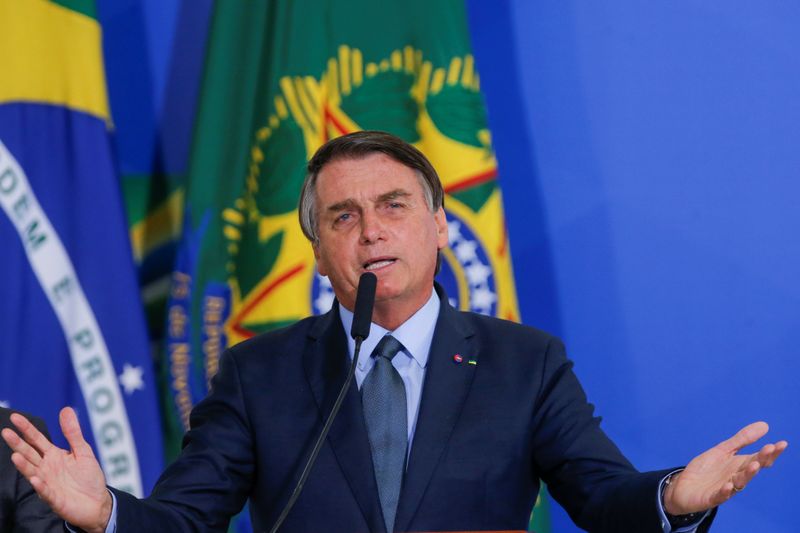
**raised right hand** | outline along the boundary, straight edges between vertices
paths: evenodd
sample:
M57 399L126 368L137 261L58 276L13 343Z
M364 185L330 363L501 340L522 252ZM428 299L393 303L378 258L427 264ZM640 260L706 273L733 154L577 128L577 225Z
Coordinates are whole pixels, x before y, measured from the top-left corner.
M112 507L112 498L106 487L104 474L90 446L84 439L74 410L68 407L60 411L60 426L72 450L67 451L55 446L24 417L18 414L11 414L11 420L20 435L8 428L2 430L2 436L13 452L11 459L15 466L29 481L40 497L64 520L89 532L104 532L110 518Z

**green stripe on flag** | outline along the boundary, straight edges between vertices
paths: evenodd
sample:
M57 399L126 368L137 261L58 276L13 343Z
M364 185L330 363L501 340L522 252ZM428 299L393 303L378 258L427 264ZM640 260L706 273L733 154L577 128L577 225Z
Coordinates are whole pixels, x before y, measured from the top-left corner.
M51 0L52 2L96 20L97 18L95 0Z
M540 491L531 516L529 527L529 531L533 533L552 533L549 506L549 495L546 486L543 482L540 485Z

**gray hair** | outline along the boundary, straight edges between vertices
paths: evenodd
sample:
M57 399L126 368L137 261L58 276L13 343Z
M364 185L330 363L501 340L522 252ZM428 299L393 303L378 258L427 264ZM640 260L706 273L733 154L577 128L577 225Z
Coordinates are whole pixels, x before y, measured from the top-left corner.
M353 133L330 140L318 149L307 165L307 173L301 191L298 208L299 221L304 234L313 245L319 243L316 197L316 183L320 172L325 165L333 161L343 159L360 159L374 153L382 153L415 171L422 187L426 202L431 212L435 212L444 205L444 192L438 175L428 159L415 147L395 136L385 132L368 130Z

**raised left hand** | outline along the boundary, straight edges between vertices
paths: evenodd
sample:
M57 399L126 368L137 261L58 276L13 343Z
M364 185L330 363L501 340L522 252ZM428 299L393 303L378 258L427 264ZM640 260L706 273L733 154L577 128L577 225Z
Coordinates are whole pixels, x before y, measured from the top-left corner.
M770 467L788 445L787 440L763 446L757 453L742 455L737 454L741 449L761 439L768 431L768 425L764 422L755 422L743 428L732 437L694 458L667 488L664 493L664 507L666 512L672 515L681 515L703 511L720 505L745 488L757 473L763 468Z

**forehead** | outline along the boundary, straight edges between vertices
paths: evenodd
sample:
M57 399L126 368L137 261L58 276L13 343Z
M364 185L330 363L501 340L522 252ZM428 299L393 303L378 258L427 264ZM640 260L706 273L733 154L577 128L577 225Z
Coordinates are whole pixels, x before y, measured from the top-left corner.
M322 168L318 174L316 188L317 197L323 205L340 201L346 198L358 198L369 199L395 189L402 189L413 194L418 193L423 194L417 171L401 163L382 153L375 153L359 158L342 158L331 161Z

